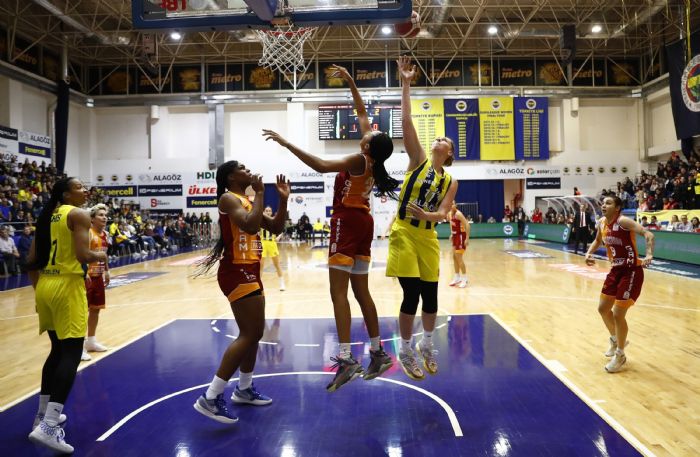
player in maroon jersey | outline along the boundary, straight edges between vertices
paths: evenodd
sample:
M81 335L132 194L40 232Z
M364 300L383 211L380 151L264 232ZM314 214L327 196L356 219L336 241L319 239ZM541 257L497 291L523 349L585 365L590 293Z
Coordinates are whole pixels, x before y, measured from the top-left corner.
M464 260L464 254L469 243L470 226L468 221L461 211L457 209L455 202L453 202L449 214L450 218L451 232L450 238L452 243L452 250L455 274L454 278L449 284L449 286L457 286L461 288L465 288L467 284L466 267Z
M605 245L612 267L606 278L602 290L598 310L610 334L610 346L605 355L612 358L605 368L610 373L618 372L626 362L624 349L627 344L628 326L626 320L626 313L639 297L644 278L643 268L651 264L654 247L654 234L634 221L621 215L622 202L617 196L604 198L601 208L604 216L598 222L597 236L585 255L586 264L590 266L595 263L592 255L602 243ZM638 257L635 233L644 236L646 244L646 255L643 260Z

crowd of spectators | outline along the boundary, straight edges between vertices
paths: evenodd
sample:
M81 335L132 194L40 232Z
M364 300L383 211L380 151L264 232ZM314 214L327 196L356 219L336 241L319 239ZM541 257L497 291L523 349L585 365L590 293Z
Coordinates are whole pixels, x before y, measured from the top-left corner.
M175 250L183 247L208 245L212 238L212 220L208 212L202 215L181 213L176 216L163 216L140 210L139 205L133 202L109 197L101 189L94 187L89 190L88 206L103 202L109 208L107 229L110 243L109 251L110 261L122 255L143 256ZM58 173L53 166L26 160L21 164L14 159L0 161L0 276L17 274L24 263L32 240L36 221L50 195L54 183L66 175Z

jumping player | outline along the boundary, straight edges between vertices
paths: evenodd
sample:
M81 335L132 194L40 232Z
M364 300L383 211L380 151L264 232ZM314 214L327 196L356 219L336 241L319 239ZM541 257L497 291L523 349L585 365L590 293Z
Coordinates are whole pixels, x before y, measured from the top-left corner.
M330 289L339 341L339 355L331 359L337 369L335 377L326 387L327 391L332 392L361 375L364 368L352 357L350 340L351 320L350 306L347 295L349 281L361 308L370 338L370 363L364 374L364 380L373 379L389 369L393 363L380 344L379 325L376 307L368 288L368 279L374 223L370 212L369 199L373 186L377 186L376 196L392 196L399 183L386 172L384 163L393 153L393 142L387 134L379 131L372 131L365 106L352 78L344 67L334 66L334 74L343 78L348 84L353 95L357 116L363 136L360 142L360 153L352 154L336 160L325 160L301 150L271 130L264 130L264 136L288 149L308 166L320 173L337 172L334 187L334 197L328 260Z
M230 424L238 421L227 406L223 393L230 378L239 369L239 381L231 398L233 402L258 406L271 404L272 399L258 392L252 382L258 346L265 327L265 301L260 269L261 245L258 233L262 227L278 235L283 229L290 188L289 183L283 175L277 175L276 187L279 198L279 209L274 218L263 215L264 185L259 175L254 175L242 164L236 161L229 161L218 167L216 175L220 237L208 256L203 260L196 275L205 274L215 263L219 263L217 278L220 289L228 299L239 329L239 335L226 349L217 372L207 390L197 400L194 405L196 411L218 422ZM256 194L252 205L245 195L245 190L250 186Z
M626 362L624 349L627 344L628 326L626 320L626 313L639 297L644 279L643 267L650 266L653 257L654 243L654 234L634 221L621 215L622 202L618 196L604 198L601 208L604 216L598 222L597 236L585 254L585 263L590 266L595 263L592 256L602 242L605 246L612 267L605 280L601 294L598 310L610 334L610 346L605 355L612 358L605 368L607 372L612 373L620 371ZM644 236L646 244L646 255L644 259L638 258L635 234Z
M451 165L454 158L454 145L451 139L444 137L435 138L431 147L431 158L427 158L411 118L410 84L417 70L406 55L397 60L402 84L402 123L405 147L409 158L408 168L400 192L398 210L389 239L389 252L386 273L388 277L398 277L403 293L399 322L401 341L399 359L402 369L411 379L418 380L425 378L423 370L419 367L412 345L412 331L419 300L423 300L422 309L423 339L415 345L423 360L423 365L430 374L437 374L438 367L433 348L432 337L437 315L440 249L434 225L447 219L449 210L456 194L458 185L443 167Z
M452 251L455 275L449 286L457 286L461 288L465 288L467 284L466 267L464 260L464 254L469 243L470 228L470 224L461 211L458 210L454 201L451 206L450 215Z

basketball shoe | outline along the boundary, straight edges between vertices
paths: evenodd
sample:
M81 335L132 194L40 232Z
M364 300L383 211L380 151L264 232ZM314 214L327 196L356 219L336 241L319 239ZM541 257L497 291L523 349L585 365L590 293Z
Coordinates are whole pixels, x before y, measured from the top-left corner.
M414 352L410 349L407 351L400 351L399 356L399 362L405 374L410 378L414 380L420 380L424 379L425 375L419 366Z
M206 399L205 394L202 394L193 405L194 409L203 415L221 423L230 424L236 423L238 421L238 417L234 416L232 412L228 408L223 393L211 400Z
M626 357L624 353L619 350L616 350L614 355L610 361L605 367L605 370L609 373L615 373L621 371L623 366L626 362Z
M73 453L74 449L73 447L65 442L65 432L59 425L53 426L48 425L43 419L38 425L28 436L29 440L33 442L47 447L55 451L62 453Z
M422 340L415 345L416 351L420 353L423 359L423 364L428 373L432 374L436 374L438 370L438 366L437 361L435 357L436 352L433 348L432 344L428 346L424 345Z
M241 390L237 385L230 399L235 403L244 404L249 404L257 406L269 405L272 401L272 399L258 392L253 383L249 388Z
M389 355L380 346L380 350L374 351L370 350L370 362L363 377L364 380L370 380L379 376L389 369L393 365L393 361Z
M351 356L347 358L331 357L331 361L336 362L330 367L333 369L337 369L334 379L328 384L326 388L328 392L333 392L337 390L345 384L355 379L361 375L363 371L362 366Z

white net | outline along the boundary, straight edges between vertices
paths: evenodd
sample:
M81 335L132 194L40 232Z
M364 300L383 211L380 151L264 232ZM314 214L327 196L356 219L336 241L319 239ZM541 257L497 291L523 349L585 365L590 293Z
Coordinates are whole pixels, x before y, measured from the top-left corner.
M304 43L315 34L316 28L300 28L290 25L280 26L272 30L255 30L262 43L263 47L263 53L258 65L278 70L286 77L291 74L302 73L306 71L307 67L305 63L303 52Z

